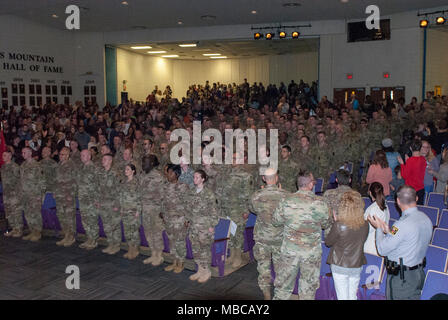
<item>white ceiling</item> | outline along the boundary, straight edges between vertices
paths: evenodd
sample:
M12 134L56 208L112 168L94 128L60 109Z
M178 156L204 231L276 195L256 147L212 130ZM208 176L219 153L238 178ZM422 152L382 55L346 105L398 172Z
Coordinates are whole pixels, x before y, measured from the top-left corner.
M137 50L131 49L131 45L120 45L119 48L131 51L135 53L143 54L149 56L154 56L171 55L175 54L179 55L179 59L210 60L210 58L202 55L209 53L218 53L229 58L246 58L269 55L278 55L291 54L303 52L318 52L319 39L315 38L308 38L306 39L291 39L273 40L267 41L263 39L258 41L251 40L249 41L204 41L196 42L198 47L191 47L183 48L178 46L178 43L148 43L153 49ZM162 54L149 54L148 51L162 51L168 51Z
M365 9L368 5L375 4L379 6L382 15L387 15L399 12L442 6L447 4L447 0L349 0L347 4L337 0L127 0L129 6L122 6L122 0L0 0L0 14L13 14L52 27L60 29L65 29L65 7L74 4L86 9L81 9L81 31L107 31L130 30L139 25L148 29L159 28L184 27L218 25L255 24L301 21L344 19L354 19L366 17ZM299 7L284 7L283 4L293 2L300 3ZM200 18L204 15L211 15L216 16L215 20L204 20ZM252 14L251 10L256 10L258 14ZM52 14L57 14L58 18L52 18ZM182 25L178 25L178 21L183 21Z

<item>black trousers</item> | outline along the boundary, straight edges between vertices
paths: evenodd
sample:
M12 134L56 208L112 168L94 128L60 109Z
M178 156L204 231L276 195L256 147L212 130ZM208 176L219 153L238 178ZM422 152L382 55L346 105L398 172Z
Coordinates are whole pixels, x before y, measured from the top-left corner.
M423 267L416 268L418 269L404 271L404 280L400 280L400 274L396 275L387 274L387 285L386 296L387 300L420 300L421 292L424 284L425 276L424 272Z

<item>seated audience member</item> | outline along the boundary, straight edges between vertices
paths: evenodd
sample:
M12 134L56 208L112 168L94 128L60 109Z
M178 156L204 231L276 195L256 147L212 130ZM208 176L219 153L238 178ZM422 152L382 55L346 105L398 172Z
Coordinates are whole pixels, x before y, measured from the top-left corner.
M360 194L355 191L346 191L342 197L338 211L338 215L334 215L334 222L328 235L325 239L325 244L331 248L327 261L331 266L332 276L334 280L335 287L338 300L357 300L357 291L359 284L362 266L367 263L363 250L363 245L368 236L369 230L368 224L363 217L363 211L364 203Z

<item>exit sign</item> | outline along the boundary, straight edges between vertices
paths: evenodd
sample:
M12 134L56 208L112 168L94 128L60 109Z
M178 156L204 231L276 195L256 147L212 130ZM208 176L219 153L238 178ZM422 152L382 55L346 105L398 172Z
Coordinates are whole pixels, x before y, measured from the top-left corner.
M390 78L390 74L388 72L384 72L386 73L383 73L383 78L387 78L385 79Z
M349 73L346 75L347 79L351 80L352 78L353 80L353 74Z

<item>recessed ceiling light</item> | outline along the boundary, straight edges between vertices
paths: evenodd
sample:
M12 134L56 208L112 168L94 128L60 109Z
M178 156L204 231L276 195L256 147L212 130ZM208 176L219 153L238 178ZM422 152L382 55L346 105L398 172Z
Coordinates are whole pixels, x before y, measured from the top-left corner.
M256 10L252 10L251 13L253 14L257 14L257 11Z
M54 18L58 18L58 15L54 14L52 14L53 19Z
M166 53L166 51L148 51L147 53L151 54L155 54Z
M212 56L209 58L214 59L225 59L228 57L226 56Z
M196 44L179 44L180 47L195 47L198 45Z
M184 23L182 21L178 21L177 23L178 25L182 25Z
M301 6L301 4L296 2L292 2L288 3L285 3L281 6L289 8L295 7L297 7Z
M126 1L122 1L121 4L126 6L130 4Z
M203 56L219 56L222 54L218 53L206 53L208 54L203 54Z
M340 0L342 4L343 3L347 3L350 1L348 0Z
M179 55L164 55L160 57L167 58L172 58L179 57Z
M152 47L150 46L135 46L131 47L132 49L137 50L148 49L152 49Z
M216 18L216 16L210 15L205 15L201 16L201 19L206 20L215 20Z

